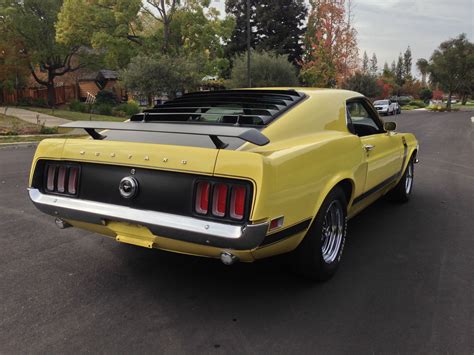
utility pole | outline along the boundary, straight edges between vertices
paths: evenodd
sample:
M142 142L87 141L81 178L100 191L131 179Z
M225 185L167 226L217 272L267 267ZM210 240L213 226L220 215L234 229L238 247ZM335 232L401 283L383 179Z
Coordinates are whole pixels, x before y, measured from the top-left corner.
M252 84L251 81L251 36L250 15L250 0L247 0L246 4L247 30L247 71L248 87L250 88Z

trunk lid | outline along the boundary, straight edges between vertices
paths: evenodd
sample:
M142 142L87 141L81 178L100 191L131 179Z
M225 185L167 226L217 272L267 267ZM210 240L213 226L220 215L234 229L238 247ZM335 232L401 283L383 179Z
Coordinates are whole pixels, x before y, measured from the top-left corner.
M80 139L67 139L64 144L62 153L60 159L64 160L89 162L105 164L121 165L143 167L154 169L176 171L208 175L212 175L218 153L218 149L212 148L207 148L144 143L96 140Z

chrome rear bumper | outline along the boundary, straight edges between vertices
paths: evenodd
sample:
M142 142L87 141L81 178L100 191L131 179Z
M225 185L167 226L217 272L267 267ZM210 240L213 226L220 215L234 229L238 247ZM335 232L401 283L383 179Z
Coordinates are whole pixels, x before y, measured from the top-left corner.
M240 250L248 250L258 247L265 238L268 228L268 223L237 225L207 221L196 218L146 210L141 210L128 207L60 196L43 194L38 189L30 188L29 193L30 198L36 207L41 211L52 216L66 220L79 221L95 224L105 224L109 221L121 221L146 226L154 235L203 245Z

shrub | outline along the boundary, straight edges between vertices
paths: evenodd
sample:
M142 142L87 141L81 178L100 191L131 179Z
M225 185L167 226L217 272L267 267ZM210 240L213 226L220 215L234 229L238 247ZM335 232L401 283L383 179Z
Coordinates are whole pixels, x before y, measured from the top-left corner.
M273 52L257 51L251 51L252 63L251 68L252 86L257 87L288 86L294 86L298 85L297 71L294 65L289 62L287 56L277 54ZM231 74L231 78L228 85L233 88L238 87L247 87L247 54L245 53L235 58Z
M426 104L421 100L412 100L407 104L410 106L416 106L418 108L425 108L426 106Z
M70 111L81 112L88 112L89 110L89 109L88 105L84 103L77 100L73 100L69 105L69 109Z
M17 100L17 104L20 106L32 106L32 98L30 97L23 97Z
M113 109L112 105L108 104L99 104L95 103L94 105L93 112L102 115L112 115L112 111Z
M45 108L49 107L49 106L46 100L42 98L37 98L32 100L32 106Z
M426 87L425 87L421 89L420 90L418 94L421 100L422 100L426 103L430 103L428 102L433 98L433 94L432 90Z
M115 106L120 102L117 96L114 92L107 90L102 90L97 93L96 97L95 104L99 105L103 105L103 104L111 106Z
M122 113L123 114L118 116L131 116L140 112L139 104L134 101L130 101L130 102L119 104L121 105L116 106L114 110L118 113Z
M400 96L395 100L402 106L408 105L413 99L413 97L409 96Z
M378 85L375 76L370 74L366 74L361 72L356 72L353 76L347 79L343 86L346 89L358 92L368 97L377 97L381 95L383 88Z
M57 134L58 132L58 127L46 127L43 123L40 128L40 134Z
M448 109L446 106L442 105L432 105L427 108L427 109L434 112L441 112L454 111L458 111L460 110L456 108L454 109Z

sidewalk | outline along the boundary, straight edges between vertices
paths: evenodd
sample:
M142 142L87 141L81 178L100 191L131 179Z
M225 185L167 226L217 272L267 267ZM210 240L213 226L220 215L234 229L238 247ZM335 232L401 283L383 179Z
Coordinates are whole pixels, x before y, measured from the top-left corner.
M43 124L47 127L56 127L72 121L65 119L49 115L31 111L15 107L8 107L6 114L15 117L33 124ZM0 113L5 113L5 107L0 107ZM37 121L39 117L39 122Z

